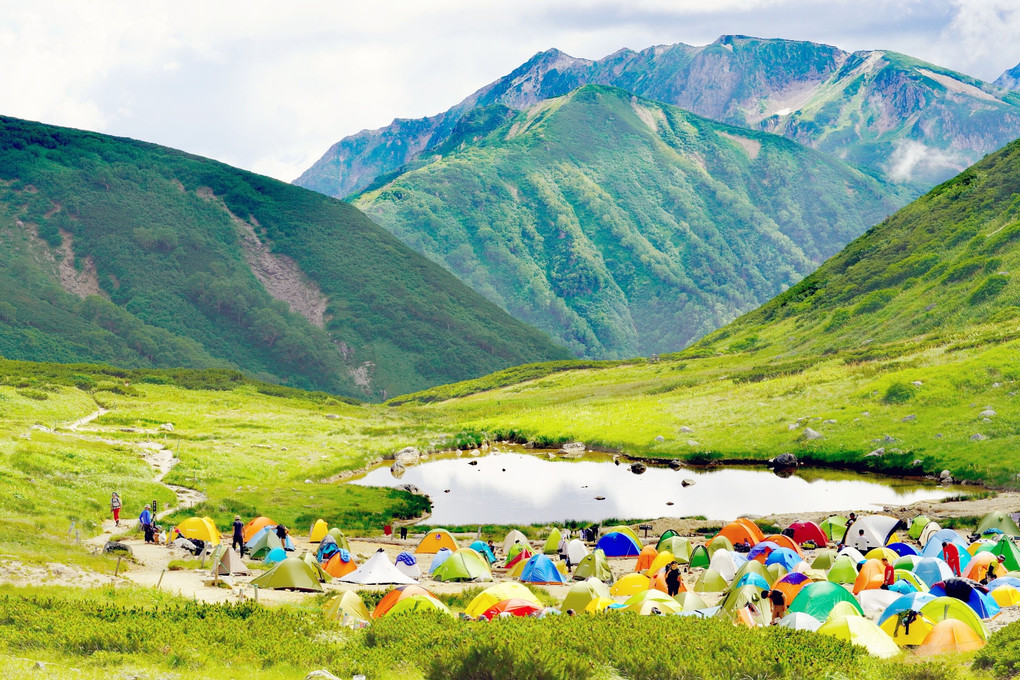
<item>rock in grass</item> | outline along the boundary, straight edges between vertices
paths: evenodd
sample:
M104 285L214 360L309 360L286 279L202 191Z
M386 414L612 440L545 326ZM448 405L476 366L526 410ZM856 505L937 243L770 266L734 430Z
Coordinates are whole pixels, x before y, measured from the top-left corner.
M671 469L673 470L677 470L681 468L682 467L679 461L675 460L670 460L668 464Z
M824 436L819 432L811 428L805 428L802 436L805 440L810 441L820 439Z
M934 437L937 439L939 439L943 438L943 434L941 433L937 433Z
M393 455L394 460L404 466L412 465L420 463L421 453L417 448L408 446L398 451Z
M973 441L983 441L988 439L989 438L985 435L978 433L974 433L976 434L971 435L970 440Z
M884 456L885 452L886 452L884 447L881 447L870 452L865 455L865 457L879 457Z
M654 437L654 441L660 443L665 441L665 438L661 435Z
M919 467L923 465L923 461L920 459L914 459L911 464L911 467Z
M917 380L912 382L912 385L919 387L923 385L923 382L919 380Z
M324 416L326 419L335 420L339 420L340 416L337 414L327 414Z
M694 430L688 426L681 426L680 428L680 432L689 434L694 432Z
M985 418L989 418L997 415L997 412L993 409L986 409L978 415Z
M883 438L883 441L887 443L891 443L896 441L896 439L895 438L891 436L886 434Z
M307 674L304 680L340 680L340 678L325 670L316 670Z
M687 445L692 447L696 447L700 446L700 443L696 440L691 439L687 440Z
M799 423L793 423L788 426L788 430L791 431L795 430L799 427Z
M837 424L837 420L833 419L828 419L822 422L824 423L822 424L833 425Z
M912 414L908 415L901 419L901 422L910 422L916 420L916 415Z

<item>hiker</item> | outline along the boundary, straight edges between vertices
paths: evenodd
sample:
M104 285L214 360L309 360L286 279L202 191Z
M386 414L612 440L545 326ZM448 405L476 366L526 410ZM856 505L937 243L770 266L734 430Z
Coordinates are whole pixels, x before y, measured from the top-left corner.
M763 596L767 597L772 607L772 624L777 624L786 614L787 610L787 606L785 594L781 590L775 589L768 591L764 591Z
M895 570L893 566L889 561L888 558L883 557L881 560L884 566L884 572L883 583L880 587L884 590L888 590L896 581L895 574Z
M112 514L115 521L115 526L119 527L119 523L121 506L121 500L118 493L116 491L112 492L110 504Z
M139 516L139 523L143 528L145 539L145 543L153 543L154 529L153 525L154 519L153 515L148 505L145 505Z
M1002 555L997 556L997 561L990 562L984 575L980 582L982 585L986 585L996 578L998 578L996 572L998 565L1003 564L1006 556Z
M275 532L277 536L284 545L286 544L287 534L287 529L283 524L278 524L275 529Z
M855 513L851 512L844 527L844 531L842 536L840 540L837 545L837 550L842 547L845 546L848 538L848 531L857 518Z
M858 536L854 538L852 547L863 553L868 552L869 546L869 542L865 534L863 529L858 531Z
M944 560L949 567L957 577L961 576L959 551L956 545L952 542L944 541L942 544Z
M670 597L674 597L679 593L681 581L681 574L679 565L675 562L671 562L666 568L666 573L665 578L667 589L667 593Z
M493 540L489 539L487 543L490 552L494 557L495 555L495 549L494 545Z
M244 525L239 515L236 515L233 523L233 531L231 548L238 550L237 551L239 555L243 555L244 546L243 535L243 531Z
M400 529L400 539L402 540L406 540L407 536L408 530L406 526L401 526Z
M570 568L569 556L567 549L567 541L565 537L561 537L557 549L559 558L565 562L568 569Z

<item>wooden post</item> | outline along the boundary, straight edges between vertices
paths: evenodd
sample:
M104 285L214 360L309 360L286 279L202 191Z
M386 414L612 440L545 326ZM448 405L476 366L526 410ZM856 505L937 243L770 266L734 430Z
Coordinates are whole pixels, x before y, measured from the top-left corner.
M116 579L119 575L119 570L121 563L122 556L118 555L117 566L116 564L115 573L115 577Z
M162 579L166 572L166 568L165 567L162 571L160 576L156 585L156 589L158 590L160 588Z
M258 603L258 594L259 588L256 584L254 587L254 597L255 603Z

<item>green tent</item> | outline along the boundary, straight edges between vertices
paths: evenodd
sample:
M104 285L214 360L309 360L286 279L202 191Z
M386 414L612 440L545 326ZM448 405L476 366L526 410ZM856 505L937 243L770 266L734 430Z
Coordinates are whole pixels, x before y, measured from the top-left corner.
M751 614L752 618L758 625L765 626L771 623L772 615L771 602L766 598L762 597L762 589L752 585L745 585L731 591L723 598L716 616L736 622L738 612L749 605L752 605Z
M935 624L947 619L958 619L962 621L975 631L982 640L987 640L988 633L976 612L971 607L961 600L945 596L940 596L922 605L919 612Z
M731 541L725 536L720 534L713 538L706 548L711 556L718 550L725 550L733 553L734 547Z
M676 530L670 528L663 532L659 538L657 546L657 550L661 551L659 545L671 538L675 537L679 537L682 535Z
M863 611L850 591L840 585L827 581L811 583L802 588L795 597L789 608L790 613L800 612L808 614L820 621L825 621L836 604L844 601L852 603L862 615Z
M691 568L706 568L710 565L711 561L709 553L707 549L704 545L699 545L692 551L689 564Z
M551 531L544 545L543 552L545 555L557 554L559 543L562 539L562 535L559 529L554 527Z
M493 578L486 559L482 557L475 551L468 548L458 550L438 566L432 574L433 579L439 581L492 581Z
M589 602L600 597L609 598L610 596L609 588L601 581L595 578L590 578L573 584L570 588L560 607L560 611L565 612L569 609L573 609L576 612L582 612Z
M811 568L816 569L825 570L830 568L837 558L838 555L836 551L832 549L823 549L817 551L813 560L811 563Z
M830 540L838 542L842 539L845 533L847 519L841 516L832 516L822 521L819 526L823 532Z
M322 592L323 590L316 573L305 561L296 557L289 557L278 564L262 575L251 581L251 585L267 589L289 589Z
M677 594L674 598L681 606L681 611L691 611L708 608L708 604L697 594L691 591L684 591Z
M776 562L767 566L766 569L772 576L771 577L774 581L780 579L788 573L787 569L783 564Z
M312 568L320 582L327 583L332 581L333 577L322 568L316 558L314 553L306 551L301 557L302 560Z
M658 552L669 551L677 562L683 564L687 564L690 560L692 550L692 546L688 538L677 536L672 536L665 539L660 539L656 547Z
M915 540L919 540L919 539L924 528L931 520L926 515L919 515L911 520L908 529L908 535Z
M513 543L510 547L506 554L506 558L504 564L507 565L522 551L526 549L531 550L530 545L523 543Z
M774 585L776 579L774 575L760 562L756 560L748 560L736 571L733 579L733 583L738 583L743 575L749 573L753 573L762 577L768 584L770 588Z
M584 557L580 562L576 568L573 575L573 580L581 580L593 578L607 584L611 584L614 579L607 559L603 550L596 549Z
M694 592L700 593L711 592L723 592L728 588L728 584L719 572L713 569L707 568L700 574L693 587Z
M276 548L284 549L283 544L274 531L264 531L261 536L252 547L249 553L250 559L262 559Z
M827 575L827 580L834 583L843 584L851 584L855 582L858 572L856 564L850 556L846 555L840 555L834 562Z
M1009 514L999 511L994 511L984 516L978 525L976 534L982 535L989 530L998 530L1007 536L1012 537L1020 537L1020 528L1015 521L1011 518Z
M349 543L342 531L337 527L333 527L327 533L327 535L332 536L339 548L343 548L349 552L351 552Z
M415 594L409 597L405 597L397 602L388 610L382 615L386 617L396 615L418 612L427 612L438 611L452 615L450 611L446 605L437 599L428 595Z
M1020 550L1010 538L1003 536L990 551L996 555L1005 557L1004 565L1007 571L1016 571L1020 570Z

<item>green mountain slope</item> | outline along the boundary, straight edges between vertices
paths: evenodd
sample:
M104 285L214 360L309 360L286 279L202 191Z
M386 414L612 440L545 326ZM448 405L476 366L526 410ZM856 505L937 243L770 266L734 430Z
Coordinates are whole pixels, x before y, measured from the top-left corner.
M871 224L890 213L899 199L889 187L842 163L776 136L732 128L611 88L587 85L568 96L547 101L517 115L505 107L480 108L465 120L440 154L356 199L355 204L409 245L442 265L516 317L541 328L582 356L609 358L674 351L764 301L795 282Z
M872 173L910 186L918 195L1020 135L1020 94L1010 92L1012 70L996 81L997 87L960 73L896 53L880 50L849 53L831 46L809 42L724 35L711 44L697 47L683 44L656 46L637 52L624 49L597 61L574 58L555 49L540 53L509 74L484 87L440 115L419 119L398 119L385 128L357 133L336 143L294 183L340 198L362 190L377 178L397 171L406 164L428 155L454 135L459 121L475 108L501 104L519 111L587 84L610 85L729 124L775 132L822 151L869 168Z
M954 477L1015 487L1020 428L1020 283L1020 145L1017 140L869 230L798 285L680 353L647 360L598 365L563 362L523 367L397 399L414 416L497 437L557 442L577 439L635 454L705 463L721 460L762 460L789 451L808 462L914 475L935 474L948 469Z
M124 366L234 367L268 380L376 399L540 358L558 358L567 355L540 333L510 318L437 266L413 253L351 206L293 186L155 145L0 117L0 353L7 358L60 361L105 361Z

